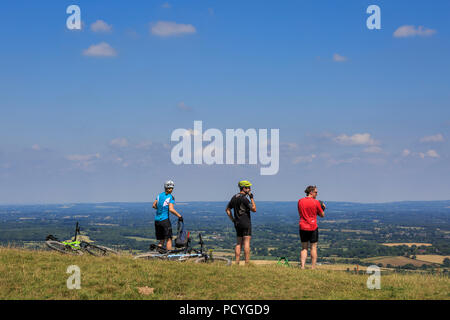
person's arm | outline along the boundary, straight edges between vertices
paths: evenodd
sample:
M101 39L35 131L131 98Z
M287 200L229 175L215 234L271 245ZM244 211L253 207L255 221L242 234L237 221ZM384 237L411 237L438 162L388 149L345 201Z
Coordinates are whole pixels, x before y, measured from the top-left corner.
M318 215L323 218L325 215L324 211L323 211L321 206L319 202L317 200L318 206L317 204L318 211Z
M156 200L155 200L152 207L155 209L157 209L157 205L158 201Z
M179 219L183 217L174 209L174 207L173 203L169 203L169 212L177 216Z
M234 223L235 223L235 219L233 218L232 213L229 207L227 207L226 210L225 210L230 220Z
M250 210L253 212L256 212L256 205L253 198L254 198L252 193L250 191L249 195L251 202Z
M234 225L235 221L235 220L233 216L232 217L231 206L232 208L231 204L232 200L231 199L227 206L225 211L226 211L227 214L229 218L233 223Z

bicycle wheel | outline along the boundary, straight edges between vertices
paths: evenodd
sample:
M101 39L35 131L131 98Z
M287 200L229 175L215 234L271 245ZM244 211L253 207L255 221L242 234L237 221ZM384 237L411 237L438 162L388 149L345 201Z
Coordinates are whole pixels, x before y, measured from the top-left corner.
M230 266L231 264L231 260L227 258L219 256L215 256L208 258L205 256L202 257L198 258L195 261L195 263L204 263L218 265Z
M191 262L196 262L197 258L198 259L200 258L197 256L185 255L187 256L183 256L179 258L178 257L178 261L183 262L188 262L193 263Z
M52 249L61 253L73 255L81 255L84 253L80 250L73 249L73 248L58 241L51 240L47 240L49 241L46 241L46 245L51 249Z
M92 255L97 256L103 256L118 255L118 252L114 250L107 247L97 245L86 243L84 248L85 248L86 251Z
M143 254L135 256L134 259L145 259L150 260L163 259L161 254L156 252L148 252Z

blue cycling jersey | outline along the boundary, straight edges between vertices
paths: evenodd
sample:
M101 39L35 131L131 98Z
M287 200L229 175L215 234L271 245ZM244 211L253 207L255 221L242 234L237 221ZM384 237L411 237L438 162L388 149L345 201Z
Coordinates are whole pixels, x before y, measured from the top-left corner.
M170 203L174 204L175 202L174 198L171 194L167 194L163 191L162 193L158 195L156 199L157 201L157 212L155 217L155 221L161 221L165 220L169 218L169 203Z

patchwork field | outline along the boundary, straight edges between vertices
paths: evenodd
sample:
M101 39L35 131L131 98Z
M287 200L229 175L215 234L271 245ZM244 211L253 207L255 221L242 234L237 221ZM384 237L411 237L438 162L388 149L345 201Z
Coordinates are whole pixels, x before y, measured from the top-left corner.
M372 263L377 264L381 263L383 266L387 266L389 264L395 267L396 266L403 266L409 264L411 264L418 267L422 266L423 264L430 265L434 264L430 262L413 259L401 256L396 256L394 257L378 257L363 259L363 261Z
M445 258L449 258L450 260L450 256L434 255L416 255L417 260L426 261L426 262L442 264Z
M412 247L414 245L418 247L421 246L432 246L432 244L430 243L384 243L381 245L388 246L401 246L406 245L404 246Z
M352 271L356 268L356 264L324 264L318 263L315 267L319 270L344 271L348 269ZM277 265L278 260L251 260L251 263L257 266L264 266ZM297 261L289 261L289 265L294 268L299 266L299 262ZM358 266L359 271L365 271L367 267L363 266ZM306 269L310 269L310 261L307 261L306 265ZM244 265L244 261L240 261L240 265ZM284 260L279 263L284 264Z

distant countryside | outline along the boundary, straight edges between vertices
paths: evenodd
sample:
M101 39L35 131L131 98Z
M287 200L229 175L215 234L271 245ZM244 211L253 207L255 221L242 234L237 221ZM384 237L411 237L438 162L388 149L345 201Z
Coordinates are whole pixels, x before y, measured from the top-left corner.
M325 218L319 220L319 268L349 271L361 270L370 265L377 265L386 271L425 272L448 274L450 267L450 201L434 201L430 202L402 202L378 204L365 204L342 202L328 202ZM13 205L0 205L0 244L4 246L46 250L44 242L46 236L51 233L61 239L70 239L73 235L76 222L80 224L82 233L86 240L108 246L134 254L146 251L151 244L156 242L154 232L154 210L149 203L95 203L91 204ZM282 257L295 264L299 261L300 242L298 232L298 217L296 202L258 202L258 212L252 215L253 230L251 259L257 264L272 264ZM235 240L235 231L225 212L226 202L191 202L175 204L178 211L183 214L186 227L190 233L195 246L200 232L202 234L206 247L232 257ZM176 228L176 220L174 216L172 224L175 234Z

